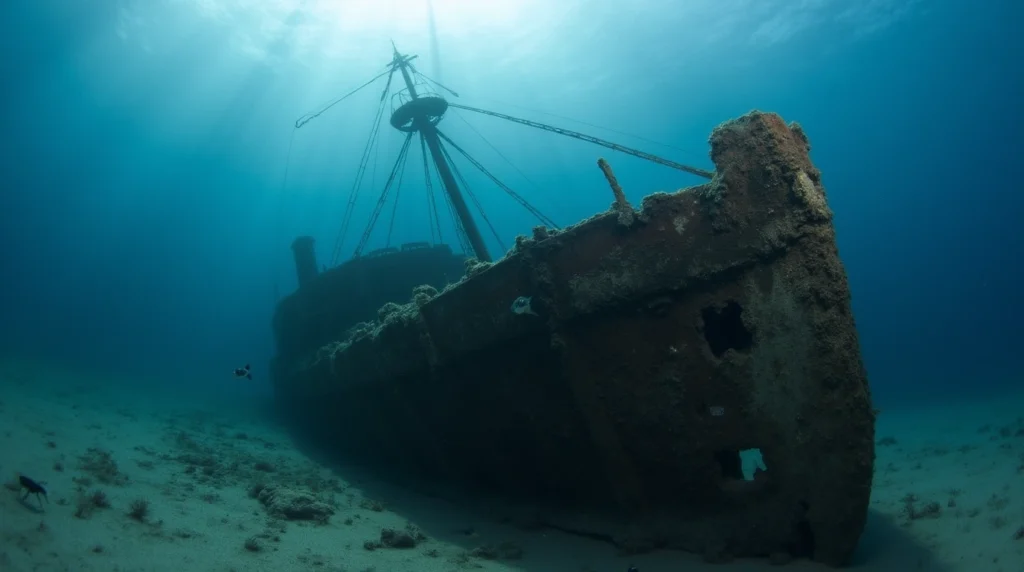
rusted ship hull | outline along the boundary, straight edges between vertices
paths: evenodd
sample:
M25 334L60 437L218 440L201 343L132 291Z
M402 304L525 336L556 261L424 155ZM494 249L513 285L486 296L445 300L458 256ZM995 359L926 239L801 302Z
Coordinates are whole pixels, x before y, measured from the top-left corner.
M638 210L613 209L557 234L540 233L519 243L512 253L436 296L421 293L413 304L383 313L381 323L345 341L300 355L278 356L274 365L277 396L285 409L339 453L388 470L484 488L551 506L551 524L611 539L627 549L673 547L706 554L710 558L791 554L841 566L851 554L865 524L872 475L874 418L852 313L845 271L838 257L830 212L802 130L771 114L754 113L716 128L710 142L717 177L704 186L647 197ZM758 449L768 470L743 478L739 451ZM530 296L535 314L511 312L511 303L520 296ZM592 516L573 522L573 513Z
M317 270L311 237L301 237L296 243L307 242L308 246L297 259L300 289L280 302L274 317L273 328L278 356L287 361L338 339L351 327L357 323L375 319L380 306L390 301L407 299L411 290L422 283L441 287L462 275L465 265L463 256L453 254L447 246L396 249L392 252L370 255L348 261L341 265L322 272Z

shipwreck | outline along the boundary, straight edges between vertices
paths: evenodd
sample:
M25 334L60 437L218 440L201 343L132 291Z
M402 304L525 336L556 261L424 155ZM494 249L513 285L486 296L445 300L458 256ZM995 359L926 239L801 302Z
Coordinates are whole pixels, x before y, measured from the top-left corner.
M676 547L715 560L731 557L805 557L836 566L847 563L865 526L874 462L874 416L843 267L821 176L809 157L809 141L800 127L769 113L754 112L716 127L709 140L714 172L692 168L586 136L578 137L686 171L704 181L676 192L650 194L637 206L627 203L607 163L601 162L615 199L610 210L568 227L539 226L493 263L462 195L447 150L455 145L437 129L449 103L438 94L424 95L411 59L396 51L386 75L401 74L407 87L391 117L392 126L418 138L435 167L460 226L468 258L443 245L428 243L363 254L366 234L353 259L320 273L309 237L294 243L300 288L279 303L273 325L278 349L272 363L275 398L296 429L335 453L389 472L489 491L539 507L540 524L608 540L629 551Z

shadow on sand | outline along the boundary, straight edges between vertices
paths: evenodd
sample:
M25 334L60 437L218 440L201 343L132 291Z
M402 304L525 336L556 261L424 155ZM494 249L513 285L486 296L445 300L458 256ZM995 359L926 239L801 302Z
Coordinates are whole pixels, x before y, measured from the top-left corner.
M385 480L373 469L345 464L329 458L321 448L297 438L293 442L305 453L361 490L366 497L383 502L387 510L417 525L431 538L471 551L483 545L494 545L510 541L523 549L524 557L520 560L504 562L512 569L527 572L565 572L569 570L591 570L599 572L624 572L633 564L642 572L672 572L678 570L713 570L727 572L748 572L779 569L764 559L744 559L725 564L706 564L700 556L673 551L662 551L632 556L624 556L609 542L581 537L538 526L529 526L528 507L513 506L499 500L462 491L451 491L432 484L405 482L391 475ZM866 529L847 570L879 572L949 572L951 568L938 562L930 550L889 516L870 510ZM821 564L802 560L791 563L785 568L800 571L817 571L836 570Z
M931 551L889 516L869 510L867 526L848 569L853 570L890 571L911 571L946 572L952 568L939 562Z

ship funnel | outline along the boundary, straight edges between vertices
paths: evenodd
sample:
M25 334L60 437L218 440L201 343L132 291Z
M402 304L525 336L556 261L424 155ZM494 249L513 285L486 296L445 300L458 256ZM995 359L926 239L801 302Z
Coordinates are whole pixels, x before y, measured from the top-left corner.
M307 236L297 237L293 242L292 247L296 268L298 283L300 288L309 282L315 279L318 274L316 256L314 246L315 242L314 238Z

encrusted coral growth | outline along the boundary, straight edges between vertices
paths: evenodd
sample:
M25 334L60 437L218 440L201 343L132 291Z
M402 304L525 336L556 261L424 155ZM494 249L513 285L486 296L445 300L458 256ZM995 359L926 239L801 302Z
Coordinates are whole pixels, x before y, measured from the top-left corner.
M308 520L325 523L335 511L331 506L308 491L295 489L276 485L261 485L250 488L250 495L259 500L271 515L288 520Z
M413 291L412 301L418 308L423 306L437 296L439 292L436 288L428 284L424 284L414 288Z
M481 261L475 258L467 258L465 262L466 269L465 280L484 271L493 266L493 263Z

